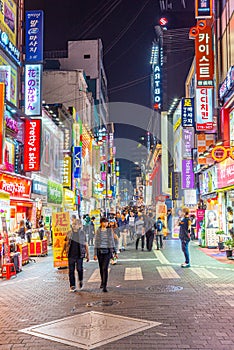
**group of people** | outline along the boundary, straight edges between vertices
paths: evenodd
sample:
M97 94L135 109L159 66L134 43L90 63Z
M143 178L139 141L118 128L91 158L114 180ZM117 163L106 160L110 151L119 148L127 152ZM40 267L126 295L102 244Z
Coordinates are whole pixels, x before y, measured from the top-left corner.
M141 249L144 250L145 244L148 251L152 250L154 238L156 237L157 250L163 247L163 229L165 226L160 217L155 221L151 212L146 214L141 211L135 212L131 210L128 212L109 213L108 217L101 217L99 227L95 233L94 224L95 217L90 218L87 214L83 216L83 220L72 217L71 229L65 240L65 250L68 257L70 289L71 292L76 291L75 274L75 269L77 269L79 281L79 288L83 289L83 259L86 258L86 261L89 261L89 246L94 245L94 260L98 260L100 272L101 280L100 288L102 288L103 292L107 292L108 268L110 261L115 264L119 253L125 251L127 244L127 237L131 241L135 241L135 247L137 251L141 239Z
M20 238L24 240L26 239L28 243L31 243L32 233L32 222L27 217L26 221L22 219L19 223L19 227L18 234ZM43 240L45 232L44 225L45 225L44 222L43 216L40 216L40 217L38 221L38 231L40 239L41 240Z

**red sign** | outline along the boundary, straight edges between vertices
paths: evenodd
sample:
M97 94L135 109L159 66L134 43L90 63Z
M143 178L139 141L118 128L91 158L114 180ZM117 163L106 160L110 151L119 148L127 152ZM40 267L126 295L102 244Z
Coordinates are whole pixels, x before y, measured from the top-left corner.
M0 164L4 163L3 162L3 137L4 139L3 130L4 112L4 103L5 89L5 85L4 83L0 83Z
M162 25L163 26L167 24L168 22L167 18L163 17L162 18L161 17L159 21L160 25Z
M39 171L40 169L40 154L41 126L41 120L39 119L34 119L32 120L26 120L25 125L25 134L24 155L24 170L27 171Z
M203 21L198 22L196 28L198 28L198 34L195 38L195 45L196 65L197 83L197 87L213 87L214 63L214 57L212 39L212 30L210 21L203 20Z
M31 194L31 185L32 183L30 179L27 179L22 177L18 177L14 175L4 174L5 173L0 173L0 190L3 190L9 193L11 197L26 199L29 199Z
M221 163L218 163L217 166L217 173L218 187L219 189L222 188L226 187L231 186L234 184L234 160L230 158L227 158L226 160Z

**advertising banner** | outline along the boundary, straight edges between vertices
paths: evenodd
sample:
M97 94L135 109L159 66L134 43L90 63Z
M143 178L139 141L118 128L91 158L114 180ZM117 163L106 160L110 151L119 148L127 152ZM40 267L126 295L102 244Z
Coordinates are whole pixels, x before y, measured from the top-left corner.
M42 65L38 64L34 65L25 65L25 114L31 116L40 116L41 114L41 91L42 69Z
M194 127L195 123L194 101L194 98L183 98L181 99L182 117L182 127Z
M43 61L43 28L44 16L43 11L39 10L36 10L32 11L26 11L25 22L26 29L25 32L25 41L26 45L25 56L25 61L31 63L42 63Z
M61 184L58 184L49 180L47 186L47 197L48 203L61 204L62 204L63 190L63 188Z
M74 178L81 178L82 162L82 147L78 146L76 146L74 147L73 156L73 170Z
M3 162L3 152L4 134L4 128L3 130L4 124L4 103L5 91L5 87L4 83L0 83L0 164L4 163Z
M64 267L68 266L68 260L66 252L66 248L67 242L65 239L67 235L70 230L70 220L69 213L67 212L59 212L57 213L53 213L52 216L52 221L53 243L53 249L54 267Z
M17 42L16 43L17 37L17 6L15 2L16 1L8 0L1 0L0 9L0 28L1 32L5 33L12 44L16 46Z
M11 198L26 199L30 199L31 191L31 185L32 181L29 179L20 176L18 177L11 175L3 173L0 173L0 190L2 190L10 194Z
M192 150L194 147L194 129L192 128L188 128L190 129L183 129L182 132L182 154L184 159L192 159Z
M202 225L204 220L205 214L205 210L201 209L197 209L196 214L196 233L197 237L195 238L200 239L201 239L201 233Z
M196 130L199 131L208 131L213 129L213 110L212 93L213 89L207 88L197 88L196 91L196 117L197 115L196 122Z
M234 183L234 160L230 158L226 158L223 162L217 164L217 184L219 189L229 186L233 185Z
M194 205L198 204L197 203L197 197L196 190L194 189L188 189L184 190L184 204L189 206Z
M27 171L39 171L40 169L40 158L41 154L40 150L41 146L41 120L39 119L34 119L32 120L26 120L25 123L25 133L24 154L24 170Z
M66 155L65 157L64 155L64 161L63 166L64 164L63 173L63 187L66 187L71 188L71 166L72 168L71 160L71 156Z
M172 172L172 200L181 200L181 172Z
M182 188L185 189L193 189L194 187L194 176L193 167L193 163L192 159L183 159L182 162Z
M215 144L215 134L210 134L201 133L197 134L197 144L198 160L198 164L210 165L214 163L214 161L211 156L212 155L202 156L202 155L204 152L208 150L210 146Z
M195 16L197 19L201 19L210 18L212 17L212 4L213 0L195 0Z
M195 45L196 67L197 83L197 87L213 87L214 85L213 81L214 71L214 56L213 47L211 21L205 21L205 26L199 26L199 32L195 39Z

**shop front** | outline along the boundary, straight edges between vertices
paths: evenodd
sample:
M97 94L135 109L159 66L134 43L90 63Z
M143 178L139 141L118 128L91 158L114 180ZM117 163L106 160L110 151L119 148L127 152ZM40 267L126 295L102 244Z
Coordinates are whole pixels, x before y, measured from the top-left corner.
M9 244L12 248L12 252L20 251L21 259L20 263L24 264L28 262L29 258L28 244L25 238L19 235L20 227L23 222L23 226L27 218L31 219L33 206L33 202L30 198L32 181L28 178L14 174L0 172L0 190L8 193L10 197L10 206L9 231L8 233L9 237Z

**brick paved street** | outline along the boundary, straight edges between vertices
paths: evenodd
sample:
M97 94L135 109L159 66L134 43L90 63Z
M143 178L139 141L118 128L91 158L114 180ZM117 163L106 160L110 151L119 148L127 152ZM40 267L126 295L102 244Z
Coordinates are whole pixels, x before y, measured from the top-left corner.
M25 328L93 311L106 314L116 315L116 328L121 321L117 316L123 316L161 323L130 335L125 334L122 338L101 345L99 349L127 350L143 349L197 349L224 350L234 349L234 334L233 330L234 320L234 264L224 264L206 255L200 250L195 242L191 242L191 249L192 265L190 269L182 269L179 264L184 261L178 241L165 241L165 248L161 251L144 252L135 250L133 245L129 246L127 251L121 254L117 265L110 267L109 284L109 293L102 293L99 288L96 270L99 266L93 261L85 264L85 271L84 290L74 293L69 293L67 270L58 270L53 268L51 250L48 257L36 258L36 263L32 262L24 267L22 272L16 278L9 281L0 280L0 310L1 314L0 327L0 350L34 350L38 349L43 350L55 349L62 350L73 350L82 348L62 343L62 338L57 342L32 335L23 333L18 331ZM107 324L111 336L115 323L110 320ZM85 338L84 334L73 332L73 336ZM61 326L61 332L65 330Z

